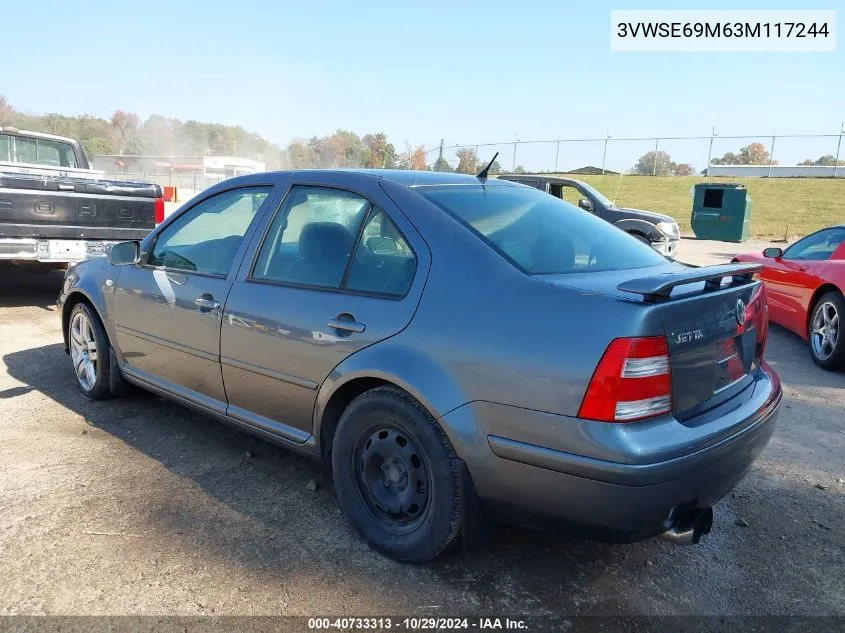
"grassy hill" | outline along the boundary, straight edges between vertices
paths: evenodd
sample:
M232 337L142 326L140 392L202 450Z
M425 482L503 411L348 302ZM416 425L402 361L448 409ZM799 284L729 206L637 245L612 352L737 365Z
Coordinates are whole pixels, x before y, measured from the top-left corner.
M693 185L702 182L737 182L745 185L752 200L752 215L750 231L753 236L765 238L783 238L787 231L790 237L804 235L832 224L845 223L845 179L778 178L662 177L634 176L616 176L574 176L589 183L611 199L615 199L618 205L662 212L677 219L683 235L692 235L690 224Z

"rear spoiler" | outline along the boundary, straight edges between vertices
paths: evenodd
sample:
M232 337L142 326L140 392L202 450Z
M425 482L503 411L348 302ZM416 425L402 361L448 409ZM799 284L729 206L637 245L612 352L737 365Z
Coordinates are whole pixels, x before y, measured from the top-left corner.
M754 274L762 270L763 266L759 264L739 263L690 268L689 270L673 272L628 280L618 285L617 290L642 295L646 301L654 303L669 300L672 290L677 286L705 281L705 291L717 290L722 286L724 277L732 277L732 285L740 285L750 282L753 278Z

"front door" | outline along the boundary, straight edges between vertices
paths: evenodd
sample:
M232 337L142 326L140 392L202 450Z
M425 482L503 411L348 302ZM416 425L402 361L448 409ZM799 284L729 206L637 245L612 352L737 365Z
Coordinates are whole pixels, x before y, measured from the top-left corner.
M220 325L223 305L231 287L236 265L246 247L245 238L272 186L231 189L205 199L183 212L157 235L149 251L138 265L122 268L116 284L114 309L118 344L125 362L125 372L174 393L190 399L221 413L225 412L226 402L219 362Z
M822 283L821 275L831 256L845 240L845 228L833 227L810 235L787 248L782 257L767 261L764 269L758 276L765 282L771 319L791 330L806 335L806 317L813 291Z
M226 304L221 335L221 360L230 416L296 442L304 442L311 435L313 410L318 388L334 368L349 355L401 331L410 321L420 298L429 262L428 248L412 226L373 180L359 191L294 184L266 230L263 242L247 254Z

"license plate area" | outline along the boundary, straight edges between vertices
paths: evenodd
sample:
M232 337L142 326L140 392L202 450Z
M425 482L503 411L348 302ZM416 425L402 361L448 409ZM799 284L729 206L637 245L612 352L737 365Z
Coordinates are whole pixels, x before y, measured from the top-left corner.
M82 240L47 240L47 257L52 260L69 261L83 260L87 258L87 249L86 242Z
M713 385L713 395L720 394L739 382L751 372L754 357L756 338L756 332L753 327L741 334L721 340L716 345L716 354L715 373Z

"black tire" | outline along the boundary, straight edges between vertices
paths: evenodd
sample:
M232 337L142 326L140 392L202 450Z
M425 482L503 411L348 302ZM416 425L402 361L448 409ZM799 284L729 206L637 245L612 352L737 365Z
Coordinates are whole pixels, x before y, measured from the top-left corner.
M815 363L826 370L834 371L841 370L845 365L845 343L842 326L845 325L845 297L839 292L834 291L826 293L819 298L813 306L809 322L808 332L810 354ZM814 327L818 320L824 324L823 310L830 319L832 314L836 314L836 320L832 329L835 333L835 340L832 344L824 335L814 335ZM829 323L825 325L828 338L831 332ZM824 341L829 341L825 345Z
M651 247L652 244L650 240L644 235L640 233L630 233L633 237L637 239L643 243Z
M362 394L347 407L340 419L332 448L332 463L335 485L340 504L352 524L372 548L394 559L405 562L419 562L431 560L446 551L453 543L461 530L464 515L461 462L441 427L421 405L406 393L394 387L381 387Z
M77 385L84 395L95 400L101 400L111 397L111 348L108 337L96 312L83 301L73 306L68 322L68 344ZM94 381L81 377L77 367L79 357L74 350L74 328L76 327L78 315L85 319L85 323L90 324L90 330L96 350L96 358L93 362L95 373Z

